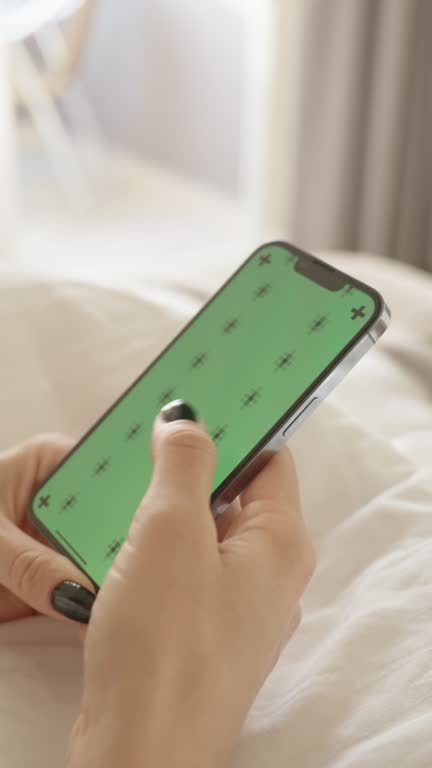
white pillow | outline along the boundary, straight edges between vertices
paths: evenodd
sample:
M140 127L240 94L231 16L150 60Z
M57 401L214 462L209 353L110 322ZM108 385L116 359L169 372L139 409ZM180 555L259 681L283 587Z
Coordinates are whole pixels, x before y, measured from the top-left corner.
M29 275L9 271L0 277L0 332L1 368L0 407L2 426L0 437L0 450L40 432L63 431L78 438L130 384L199 307L197 298L164 291L140 277L107 279L96 284L90 276L69 279L42 273Z

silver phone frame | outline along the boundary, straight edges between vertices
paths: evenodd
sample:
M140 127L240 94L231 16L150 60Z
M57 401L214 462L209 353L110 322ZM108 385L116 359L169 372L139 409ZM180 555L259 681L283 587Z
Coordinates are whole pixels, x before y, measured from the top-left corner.
M212 500L211 508L214 516L219 518L232 503L275 454L281 449L306 420L371 349L379 340L388 328L391 318L391 311L383 300L381 312L376 320L338 362L328 374L307 397L298 406L282 426L239 472L217 497Z

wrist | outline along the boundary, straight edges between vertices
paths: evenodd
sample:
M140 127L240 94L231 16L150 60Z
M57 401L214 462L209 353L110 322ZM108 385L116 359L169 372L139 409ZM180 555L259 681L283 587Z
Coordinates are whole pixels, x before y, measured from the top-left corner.
M139 685L136 678L123 668L122 675L102 685L96 684L94 678L86 680L80 716L71 735L68 768L117 768L120 764L128 768L140 768L144 765L150 765L156 768L225 768L229 755L237 740L244 717L232 717L226 723L224 706L218 707L218 699L211 685L205 694L193 695L193 690L174 693L167 688L159 674L146 674L146 685Z
M226 751L222 745L212 751L207 734L205 738L201 738L202 734L196 733L194 728L188 729L185 725L184 717L173 723L165 717L148 717L148 712L138 718L136 711L132 716L128 707L114 713L106 713L97 721L89 722L84 713L80 715L71 733L66 768L117 768L121 766L128 768L140 768L144 765L149 765L153 768L224 768L227 760Z
M106 714L97 722L89 722L85 715L81 713L72 731L69 742L68 757L65 768L118 768L121 764L128 768L137 768L147 763L159 767L159 763L154 761L145 749L144 739L140 739L132 733L128 723L123 721L117 722Z

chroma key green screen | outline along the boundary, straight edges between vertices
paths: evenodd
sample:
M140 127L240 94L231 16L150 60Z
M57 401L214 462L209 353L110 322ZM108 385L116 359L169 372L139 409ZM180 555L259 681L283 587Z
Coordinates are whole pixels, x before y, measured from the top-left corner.
M152 471L150 444L153 423L162 405L179 398L191 403L206 425L216 445L218 460L213 489L217 490L283 417L288 414L311 386L379 313L379 295L347 278L338 291L330 290L295 271L300 252L282 244L272 244L257 251L174 341L91 430L48 479L32 500L31 517L45 534L100 586L127 534L134 514L149 484Z

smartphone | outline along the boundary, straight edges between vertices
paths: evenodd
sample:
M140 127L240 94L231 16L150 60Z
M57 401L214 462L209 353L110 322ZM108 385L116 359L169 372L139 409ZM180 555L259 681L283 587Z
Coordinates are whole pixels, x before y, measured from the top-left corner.
M87 433L32 497L29 514L33 523L56 548L72 559L99 588L127 536L133 516L150 482L152 471L150 441L153 423L162 406L178 398L193 404L209 431L217 449L217 463L210 505L215 516L222 514L252 478L386 331L390 318L389 310L379 292L288 243L274 242L257 249L173 341Z

